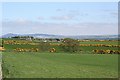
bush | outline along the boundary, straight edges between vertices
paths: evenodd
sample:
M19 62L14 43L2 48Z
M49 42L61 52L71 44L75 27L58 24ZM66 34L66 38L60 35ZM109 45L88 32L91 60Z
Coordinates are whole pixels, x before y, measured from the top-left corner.
M68 52L79 52L80 50L79 41L74 39L66 38L62 41L62 44L60 45L63 51Z
M50 43L48 42L40 42L39 45L39 50L42 51L49 51L50 47Z

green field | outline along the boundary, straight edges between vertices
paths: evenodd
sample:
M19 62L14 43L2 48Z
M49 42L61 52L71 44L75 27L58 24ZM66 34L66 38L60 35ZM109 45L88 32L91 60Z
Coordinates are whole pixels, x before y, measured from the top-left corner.
M8 52L4 53L4 52L2 53L3 57L3 76L9 78L45 78L114 78L118 77L118 55L102 55L84 54L85 55L81 54L82 55L78 54L56 53L24 53L24 52L20 54L16 53L12 53Z
M3 44L5 51L2 52L2 57L3 61L2 66L3 77L6 78L117 78L118 76L118 54L93 54L92 50L98 49L98 50L102 49L103 50L118 50L118 47L111 47L97 46L99 47L91 46L80 46L81 51L76 53L71 53L63 52L59 46L53 45L55 46L50 46L51 48L55 48L57 52L51 53L49 51L27 52L15 52L14 49L19 48L39 48L39 45L24 44L23 45L21 41L21 44ZM117 45L118 41L106 41L102 42L98 41L87 41L83 42L80 42L80 44L100 44L113 45ZM51 42L51 44L60 44L60 42ZM5 41L10 40L14 40L12 39L2 39ZM36 44L35 40L34 42L33 40L32 42ZM16 39L15 41L17 41Z
M102 42L98 41L86 41L84 42L80 42L80 44L103 44L110 45L108 44L114 45L118 45L118 42L120 41L102 41L104 42L100 41Z
M91 51L95 49L99 49L108 50L106 49L113 50L118 50L118 47L101 47L87 46L81 46L80 48L81 50L86 52L87 51ZM33 45L4 45L7 50L5 51L13 51L13 49L18 48L39 48L39 46ZM50 46L56 48L57 53L58 52L61 52L61 49L57 46ZM11 48L11 46L12 46L12 47Z

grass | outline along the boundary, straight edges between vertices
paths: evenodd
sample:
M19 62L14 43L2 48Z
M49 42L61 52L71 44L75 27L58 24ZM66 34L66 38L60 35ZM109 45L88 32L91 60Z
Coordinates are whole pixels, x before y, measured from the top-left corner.
M0 37L0 45L2 45L2 39Z
M118 55L105 55L98 54L100 55L86 54L76 54L58 53L27 53L29 52L23 53L25 52L21 53L5 52L2 53L3 57L3 66L2 64L3 70L3 76L9 78L117 78L118 76Z
M14 44L15 45L9 44L4 44L3 46L5 47L6 51L2 53L3 64L2 65L3 73L3 77L8 78L117 78L118 76L118 55L104 54L94 54L93 55L92 50L96 49L101 50L99 49L106 50L108 49L113 50L118 50L118 48L116 47L99 47L89 46L85 47L81 46L80 48L82 51L78 54L76 54L64 53L59 46L49 46L56 49L56 53L42 52L13 52L13 49L18 48L39 48L39 45L34 45L24 44L20 45ZM98 41L87 41L85 42L80 42L80 44L102 44L113 45L117 45L118 43L118 41L106 41L102 42ZM59 44L61 43L57 43L53 42L52 44ZM9 39L3 39L6 40L11 40Z
M4 44L4 46L7 52L8 51L13 51L13 49L18 48L39 48L39 45L28 45L30 44L26 45L28 44L22 45L24 44L20 45L14 44L15 45L8 44ZM118 50L118 47L101 47L87 46L88 47L84 46L80 46L80 49L84 51L91 51L97 49L108 50L106 49L114 50ZM104 42L98 41L83 41L85 42L80 42L80 44L100 44L113 45L118 45L118 42L120 41L102 41ZM55 48L57 52L61 52L61 48L58 46L51 46L51 48ZM20 41L19 39L2 39L6 41L9 40L15 40L18 41L16 40ZM51 44L60 44L62 43L55 42L51 42ZM27 40L20 40L22 41L26 41ZM34 41L33 42L34 44Z
M13 49L20 48L41 48L37 45L9 45L11 44L7 45L9 44L4 44L4 46L7 52L8 51L13 51ZM87 51L91 51L96 49L101 50L101 49L104 50L109 50L107 49L112 50L118 50L118 47L101 47L87 46L80 46L80 48L81 50L86 52ZM51 46L51 48L55 48L57 52L61 52L62 48L59 46Z
M118 45L119 41L102 41L104 42L96 41L83 41L85 42L80 42L80 44L99 44L112 45Z

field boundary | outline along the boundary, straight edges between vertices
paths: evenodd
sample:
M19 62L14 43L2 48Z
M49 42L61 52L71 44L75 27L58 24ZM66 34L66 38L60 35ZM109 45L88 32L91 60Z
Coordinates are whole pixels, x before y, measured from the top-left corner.
M2 80L2 52L0 52L0 80Z

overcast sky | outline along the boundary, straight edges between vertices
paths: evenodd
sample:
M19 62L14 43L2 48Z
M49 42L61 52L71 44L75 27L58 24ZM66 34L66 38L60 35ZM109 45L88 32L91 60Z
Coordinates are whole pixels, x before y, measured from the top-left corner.
M59 3L52 2L48 3L32 2L7 2L2 4L2 14L3 12L2 19L3 23L2 24L2 34L13 33L25 34L30 33L36 33L51 34L70 35L105 35L118 34L118 3L116 2L77 2L75 3L71 2L64 3L66 2L57 2Z

